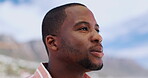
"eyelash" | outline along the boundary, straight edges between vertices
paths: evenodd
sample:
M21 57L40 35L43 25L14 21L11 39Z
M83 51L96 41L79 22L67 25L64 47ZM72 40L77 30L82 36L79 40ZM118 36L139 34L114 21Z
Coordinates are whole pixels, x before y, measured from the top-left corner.
M88 31L88 27L83 27L77 30ZM99 33L101 31L97 29L95 30Z
M95 30L99 33L101 31L97 29Z
M77 30L89 31L88 30L88 28L87 27L83 27L81 28Z

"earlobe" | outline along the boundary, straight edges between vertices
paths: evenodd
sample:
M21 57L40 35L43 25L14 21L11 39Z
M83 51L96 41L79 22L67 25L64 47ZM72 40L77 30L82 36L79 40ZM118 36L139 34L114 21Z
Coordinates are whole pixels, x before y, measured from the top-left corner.
M55 41L57 41L55 36L49 35L47 36L46 37L46 44L49 49L53 50L57 50L58 49L57 46L57 42Z

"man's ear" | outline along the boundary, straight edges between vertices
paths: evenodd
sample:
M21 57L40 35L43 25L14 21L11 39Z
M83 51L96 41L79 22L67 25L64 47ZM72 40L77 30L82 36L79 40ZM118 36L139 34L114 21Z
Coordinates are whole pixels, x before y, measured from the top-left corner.
M57 38L55 36L49 35L47 37L46 35L45 41L46 39L46 44L47 48L51 49L52 50L57 50L58 49L57 44Z

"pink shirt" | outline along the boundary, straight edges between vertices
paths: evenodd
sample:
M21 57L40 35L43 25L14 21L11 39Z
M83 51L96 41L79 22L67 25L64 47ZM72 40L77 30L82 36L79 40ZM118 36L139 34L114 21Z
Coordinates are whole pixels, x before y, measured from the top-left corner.
M47 70L44 65L47 65L49 63L41 63L37 69L34 74L26 78L52 78L48 71ZM91 78L86 74L85 73L84 78Z

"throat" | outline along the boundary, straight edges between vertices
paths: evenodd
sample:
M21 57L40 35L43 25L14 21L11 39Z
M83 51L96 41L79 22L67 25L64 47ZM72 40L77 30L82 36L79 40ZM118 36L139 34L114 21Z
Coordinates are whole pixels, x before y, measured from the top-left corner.
M79 67L77 69L77 66L72 67L74 66L72 65L73 66L62 64L58 64L60 63L53 64L52 63L48 64L48 68L47 66L48 71L51 75L53 78L87 78L85 72L80 69L78 69Z

